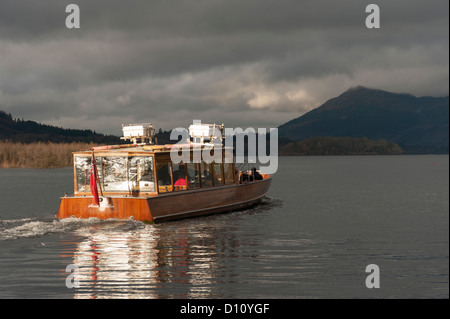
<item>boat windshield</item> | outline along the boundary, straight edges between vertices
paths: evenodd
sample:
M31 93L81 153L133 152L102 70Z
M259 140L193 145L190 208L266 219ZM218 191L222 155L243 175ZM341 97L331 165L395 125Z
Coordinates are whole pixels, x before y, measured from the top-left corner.
M103 192L154 192L155 188L153 166L153 156L96 156L96 160L98 176L100 183ZM91 156L76 156L74 162L76 174L76 192L90 192L90 182Z

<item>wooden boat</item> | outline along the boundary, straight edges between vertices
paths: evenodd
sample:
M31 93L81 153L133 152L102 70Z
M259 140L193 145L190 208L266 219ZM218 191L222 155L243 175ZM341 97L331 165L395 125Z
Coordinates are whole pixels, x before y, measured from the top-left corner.
M230 163L224 162L227 151L222 145L214 150L220 150L221 158L211 162L202 159L198 161L200 153L210 144L204 143L203 138L200 143L189 142L183 145L189 152L189 158L175 164L171 159L170 152L175 145L157 145L150 143L136 143L138 138L148 137L150 142L154 136L154 130L151 125L144 126L144 131L151 131L150 136L134 132L123 138L134 140L132 144L104 146L73 153L74 163L74 195L61 197L57 218L68 218L133 219L151 223L163 221L224 212L241 209L254 205L266 195L271 184L272 176L260 173L255 169L248 171L238 171L233 159Z

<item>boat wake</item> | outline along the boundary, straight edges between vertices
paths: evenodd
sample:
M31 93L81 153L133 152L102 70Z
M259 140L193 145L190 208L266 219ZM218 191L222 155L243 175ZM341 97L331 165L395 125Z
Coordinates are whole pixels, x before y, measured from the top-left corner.
M91 225L100 221L99 219L87 219L83 220L72 218L57 220L51 219L45 220L34 218L23 218L25 219L9 220L4 220L0 221L0 241L36 237L41 237L49 234L66 232L77 228L81 226Z
M262 212L269 211L274 208L281 207L283 206L283 201L279 199L268 197L270 196L266 196L261 199L261 201L252 207L243 211L250 213L260 213Z

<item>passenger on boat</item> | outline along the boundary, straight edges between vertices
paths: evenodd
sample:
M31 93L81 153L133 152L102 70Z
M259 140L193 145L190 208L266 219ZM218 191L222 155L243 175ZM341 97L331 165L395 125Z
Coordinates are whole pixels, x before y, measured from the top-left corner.
M253 179L252 175L248 174L244 172L242 172L240 178L240 184L245 183L253 181Z
M263 180L263 176L255 169L257 168L252 168L253 179L256 180Z
M186 186L186 184L188 184L190 188L190 184L189 181L185 181L187 180L183 177L179 177L181 178L178 178L174 185L177 186Z
M252 182L258 180L262 180L264 179L262 175L255 169L257 168L252 168L251 170L251 174L245 173L247 172L242 172L241 176L240 177L240 182L241 184L245 182Z
M185 171L183 166L181 166L179 170L177 170L174 174L176 181L174 185L175 186L188 186L189 188L191 187L190 183L186 179Z

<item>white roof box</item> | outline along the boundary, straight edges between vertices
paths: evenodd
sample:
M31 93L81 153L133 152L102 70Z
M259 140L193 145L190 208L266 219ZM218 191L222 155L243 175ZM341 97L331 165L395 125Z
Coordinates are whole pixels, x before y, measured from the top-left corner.
M149 142L152 143L152 139L154 138L155 134L155 129L152 124L153 123L142 123L140 124L124 124L122 125L123 137L120 138L126 140L131 140L136 144L138 139L140 139L142 143L145 139L149 139Z
M189 135L193 138L193 142L197 142L204 143L206 139L211 142L218 139L221 143L223 135L224 124L220 125L216 124L202 124L195 121L193 122L196 123L189 126Z

